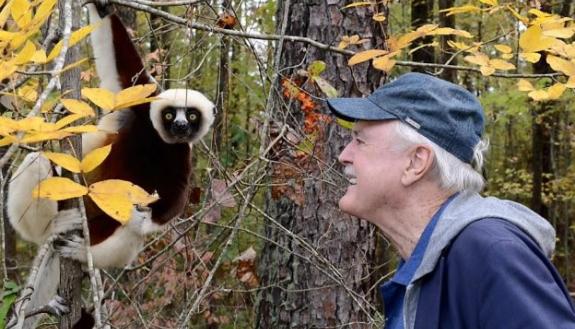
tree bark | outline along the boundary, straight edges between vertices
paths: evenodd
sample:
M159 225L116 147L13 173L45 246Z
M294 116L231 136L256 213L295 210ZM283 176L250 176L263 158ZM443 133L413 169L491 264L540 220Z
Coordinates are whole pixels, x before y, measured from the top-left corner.
M337 202L347 184L341 177L342 169L336 160L350 133L332 122L331 124L320 125L317 130L303 137L315 139L311 154L297 157L297 149L287 143L278 143L273 150L272 183L278 183L267 193L266 210L277 223L268 223L265 227L266 241L260 260L261 289L258 298L256 326L260 328L303 328L344 327L361 328L382 326L371 318L376 312L375 293L369 289L374 283L371 273L375 249L375 228L362 220L351 218L338 210ZM277 20L279 32L286 23L286 35L306 36L324 43L337 45L344 35L358 35L369 43L353 47L372 48L384 48L386 26L372 20L375 8L365 7L342 10L347 1L299 1L278 2ZM338 89L340 96L357 97L366 96L382 83L384 75L370 67L368 63L348 67L346 57L299 43L283 43L280 58L276 58L283 78L293 77L316 59L326 62L326 70L320 75ZM298 101L285 99L278 93L273 98L275 120L288 124L291 128L301 131L305 118ZM301 86L312 95L326 97L309 81ZM318 101L316 110L327 113L326 105ZM387 8L379 9L387 14Z
M434 0L411 0L411 27L414 29L426 24L432 23L433 17L433 12ZM422 47L412 53L412 61L426 63L435 63L434 47ZM431 43L434 39L431 37L425 37L414 41L412 44L411 49L419 48L422 45ZM420 67L414 67L411 71L418 72L425 72L425 69Z
M230 56L230 43L229 38L222 34L221 39L218 78L218 85L216 99L216 107L218 110L214 121L213 146L214 151L222 158L222 154L225 154L224 145L228 144L223 140L227 134L227 124L229 84ZM223 12L229 10L231 7L231 0L222 0L221 7Z
M440 36L440 47L439 62L444 64L451 60L449 64L453 65L457 65L457 60L455 56L452 60L451 58L453 53L446 51L451 48L448 44L448 41L455 41L455 36L451 35L445 36ZM446 13L439 13L439 23L440 27L444 27L455 28L455 15L447 16ZM457 70L446 70L444 69L441 74L440 77L445 80L457 83ZM454 0L438 0L439 4L439 10L450 8L455 6Z
M81 318L82 301L81 294L81 288L83 273L79 262L71 259L61 258L60 265L60 283L58 294L66 300L69 304L70 312L61 317L59 329L71 329L76 322ZM80 98L80 70L78 67L65 71L61 76L61 93L66 95L67 98ZM72 141L71 145L63 142L62 147L64 151L79 156L81 155L81 138L79 136L69 139ZM80 29L81 9L79 1L72 1L72 31ZM65 66L80 60L80 51L79 46L69 47L66 57ZM78 201L71 199L59 203L59 210L70 209L78 206ZM64 13L65 9L64 2L60 1L59 6L60 13ZM62 14L60 16L60 29L63 30L64 23ZM70 232L70 234L82 234L81 230L80 232Z
M551 146L552 132L551 128L554 123L554 115L551 114L552 102L543 102L533 105L532 112L532 177L533 183L531 201L530 205L533 210L545 218L549 218L549 207L544 203L543 198L545 185L551 180L552 170L551 157L552 159ZM545 53L541 53L541 57L539 61L533 65L534 69L534 73L548 73L553 72L547 62ZM550 1L542 1L542 10L546 12L551 12L552 7Z

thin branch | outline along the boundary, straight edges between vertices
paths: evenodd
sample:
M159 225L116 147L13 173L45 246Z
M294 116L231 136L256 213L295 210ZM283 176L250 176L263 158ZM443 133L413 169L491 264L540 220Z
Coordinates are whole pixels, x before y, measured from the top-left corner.
M255 33L250 33L239 31L219 28L198 23L193 23L185 19L143 4L142 1L114 0L108 0L112 3L152 14L165 19L176 24L199 30L227 35L253 39L279 41L302 42L314 47L332 52L350 56L353 56L356 52L328 45L306 37ZM408 61L397 61L395 65L402 66L446 69L448 69L474 72L481 73L479 68L455 65L428 63L423 63ZM551 78L565 76L561 73L537 74L507 73L493 73L491 77L510 78Z

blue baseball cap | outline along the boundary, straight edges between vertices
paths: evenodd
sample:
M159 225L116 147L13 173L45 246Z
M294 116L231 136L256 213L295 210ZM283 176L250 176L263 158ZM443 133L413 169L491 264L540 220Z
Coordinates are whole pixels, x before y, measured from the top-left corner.
M336 98L328 99L327 103L331 111L337 116L348 121L364 120L368 121L391 120L399 120L407 124L432 141L464 162L471 163L473 156L473 150L480 140L484 130L484 119L482 106L474 95L462 87L430 75L418 73L407 73L375 90L368 98Z

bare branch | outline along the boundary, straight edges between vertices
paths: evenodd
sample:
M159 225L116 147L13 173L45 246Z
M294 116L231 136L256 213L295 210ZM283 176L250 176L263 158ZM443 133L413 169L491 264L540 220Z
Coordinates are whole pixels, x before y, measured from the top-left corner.
M317 48L344 55L353 56L356 52L328 45L306 37L255 33L251 33L220 28L197 23L192 23L185 19L146 5L141 1L115 0L110 0L110 2L119 5L150 13L163 18L173 23L194 29L199 30L227 35L253 39L278 41L302 42ZM477 73L481 73L479 68L455 65L427 63L423 63L408 61L397 61L396 65L402 66L432 68L437 69L446 69L468 71ZM537 74L507 73L493 73L491 77L510 78L551 78L565 76L561 73Z

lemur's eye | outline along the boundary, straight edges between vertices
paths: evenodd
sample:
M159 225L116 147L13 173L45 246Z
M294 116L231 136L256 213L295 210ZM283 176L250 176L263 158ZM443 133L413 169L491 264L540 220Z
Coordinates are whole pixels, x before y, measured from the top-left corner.
M164 114L164 118L169 121L171 121L174 117L174 115L170 112L165 112Z
M189 113L191 114L188 114L188 119L191 121L196 121L197 119L197 114L193 113Z

